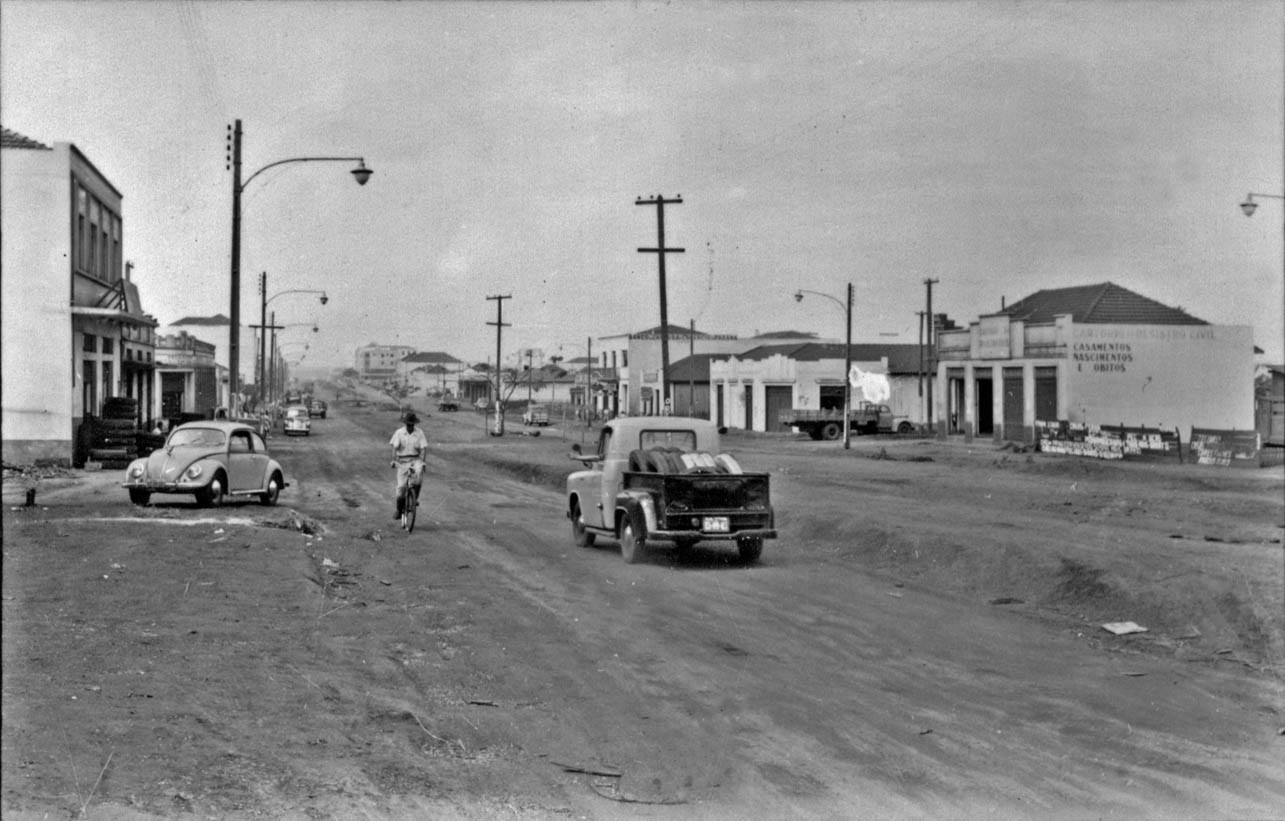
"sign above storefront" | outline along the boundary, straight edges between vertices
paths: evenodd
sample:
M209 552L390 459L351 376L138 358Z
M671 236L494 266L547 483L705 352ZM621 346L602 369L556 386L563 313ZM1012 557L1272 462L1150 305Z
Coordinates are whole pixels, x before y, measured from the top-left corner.
M1006 315L980 317L977 331L974 337L976 348L974 352L974 358L983 359L1007 359L1012 357L1010 338L1010 318Z

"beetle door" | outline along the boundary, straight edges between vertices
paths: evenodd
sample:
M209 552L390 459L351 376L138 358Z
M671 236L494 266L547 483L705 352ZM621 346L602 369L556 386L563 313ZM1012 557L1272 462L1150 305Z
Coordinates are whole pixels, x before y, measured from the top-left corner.
M232 433L229 439L228 472L231 492L252 492L263 489L268 457L261 439L247 430L237 430Z

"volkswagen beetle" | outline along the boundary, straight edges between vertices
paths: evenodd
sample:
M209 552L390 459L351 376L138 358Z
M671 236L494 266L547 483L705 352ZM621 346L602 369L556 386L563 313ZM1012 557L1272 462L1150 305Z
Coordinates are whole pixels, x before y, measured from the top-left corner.
M264 505L276 505L280 491L287 486L281 465L269 455L265 441L253 427L239 422L217 421L197 421L178 426L170 434L164 446L130 464L122 486L128 489L130 501L145 506L153 493L192 494L200 506L217 506L228 497L256 497Z

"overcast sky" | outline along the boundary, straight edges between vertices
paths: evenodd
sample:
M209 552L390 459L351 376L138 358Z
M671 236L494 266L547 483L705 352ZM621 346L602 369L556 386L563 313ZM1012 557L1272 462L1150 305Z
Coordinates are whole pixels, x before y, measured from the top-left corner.
M73 142L124 195L125 250L147 309L165 325L183 316L229 313L231 174L225 167L227 125L242 119L244 177L277 160L301 156L363 156L375 173L366 187L355 186L346 163L290 164L264 172L244 190L242 321L258 322L257 275L267 270L270 291L325 289L329 304L294 293L273 300L279 323L318 323L284 331L281 339L312 342L305 365L351 364L353 348L371 342L403 344L479 362L495 355L495 295L504 295L505 356L526 345L575 358L587 337L641 330L660 323L656 262L656 208L636 206L638 196L683 197L665 210L668 267L669 321L708 332L744 335L789 329L842 339L843 311L821 298L792 299L799 287L841 297L848 281L855 284L854 341L916 342L927 277L935 278L934 307L962 324L1041 289L1111 281L1216 324L1250 325L1270 360L1285 361L1282 231L1285 202L1267 199L1252 220L1237 207L1248 191L1282 194L1285 24L1280 2L600 2L4 2L0 9L0 116L4 126L43 143Z

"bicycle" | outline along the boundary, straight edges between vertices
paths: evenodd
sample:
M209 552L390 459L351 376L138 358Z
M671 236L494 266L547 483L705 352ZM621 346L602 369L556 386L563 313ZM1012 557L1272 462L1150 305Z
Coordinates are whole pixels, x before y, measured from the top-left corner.
M411 466L407 478L407 483L403 492L401 525L408 533L413 532L416 519L419 495L422 483L425 466L424 461L416 461Z

